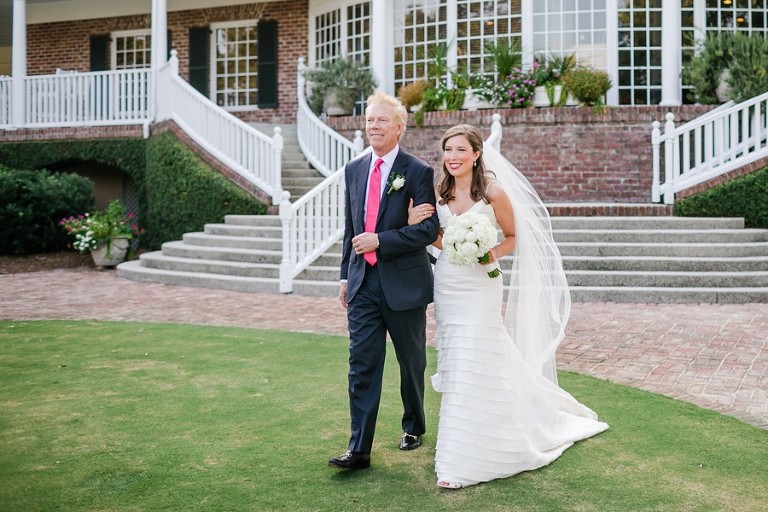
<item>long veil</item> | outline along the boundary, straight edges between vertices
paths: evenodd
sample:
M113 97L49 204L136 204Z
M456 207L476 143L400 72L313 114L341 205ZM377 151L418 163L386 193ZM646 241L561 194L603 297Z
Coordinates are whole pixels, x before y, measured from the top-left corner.
M507 330L526 362L536 369L540 369L544 376L556 383L555 351L564 337L571 308L571 298L562 263L562 257L553 239L549 214L538 195L523 174L490 144L485 144L483 150L484 167L499 180L510 199L515 217L516 247L513 253L513 267L510 280L505 313L505 325Z

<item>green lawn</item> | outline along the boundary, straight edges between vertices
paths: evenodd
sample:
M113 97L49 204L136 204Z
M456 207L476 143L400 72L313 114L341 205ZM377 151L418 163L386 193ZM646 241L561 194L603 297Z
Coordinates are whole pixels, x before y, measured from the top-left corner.
M751 511L766 510L768 484L768 432L680 401L570 373L560 373L561 385L600 414L611 430L574 446L548 468L457 491L436 488L433 463L439 396L429 388L426 399L429 427L424 446L412 452L398 451L400 407L396 358L390 353L371 469L346 474L327 467L327 459L345 450L349 429L346 386L347 340L341 337L244 329L161 324L59 321L1 321L0 326L0 508L3 512L64 511L413 511ZM434 370L434 351L430 350L430 371Z

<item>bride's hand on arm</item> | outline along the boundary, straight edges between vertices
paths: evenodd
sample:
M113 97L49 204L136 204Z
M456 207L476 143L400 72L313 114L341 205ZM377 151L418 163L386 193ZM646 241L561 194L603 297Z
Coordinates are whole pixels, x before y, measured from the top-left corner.
M436 210L434 206L428 203L424 203L416 206L413 205L413 201L412 197L409 201L408 216L408 225L413 225L419 223L435 214ZM440 229L437 240L431 244L439 249L442 249L442 245L441 241L442 235L442 229Z
M412 225L417 224L430 217L435 213L435 207L429 203L425 203L415 206L414 206L412 197L409 201L408 216L408 225Z

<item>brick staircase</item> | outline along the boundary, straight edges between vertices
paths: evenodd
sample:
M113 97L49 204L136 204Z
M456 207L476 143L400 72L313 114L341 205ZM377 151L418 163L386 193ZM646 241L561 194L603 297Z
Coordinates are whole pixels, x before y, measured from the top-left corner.
M557 216L552 218L555 239L560 247L574 302L698 303L727 303L768 302L768 230L746 229L742 219L716 218L683 218L667 216ZM129 279L250 292L278 293L278 275L281 256L281 231L278 216L239 216L226 216L225 224L207 224L203 233L188 233L179 241L164 243L161 251L142 254L139 260L123 263L117 268L118 275ZM294 294L334 296L338 290L340 243L336 245L294 280ZM568 214L567 205L551 209L555 215ZM572 213L591 209L588 205L574 205ZM502 259L502 268L511 268L511 258Z

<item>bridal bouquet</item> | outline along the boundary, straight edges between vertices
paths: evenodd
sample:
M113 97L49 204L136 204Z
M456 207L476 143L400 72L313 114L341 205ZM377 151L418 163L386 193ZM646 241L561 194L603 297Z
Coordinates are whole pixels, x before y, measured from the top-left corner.
M442 238L443 249L447 254L451 262L457 265L464 265L476 262L485 263L489 261L488 251L497 243L498 234L496 229L491 223L489 218L485 215L469 211L457 216L453 216L448 222ZM491 277L497 277L502 273L498 267L487 273Z

